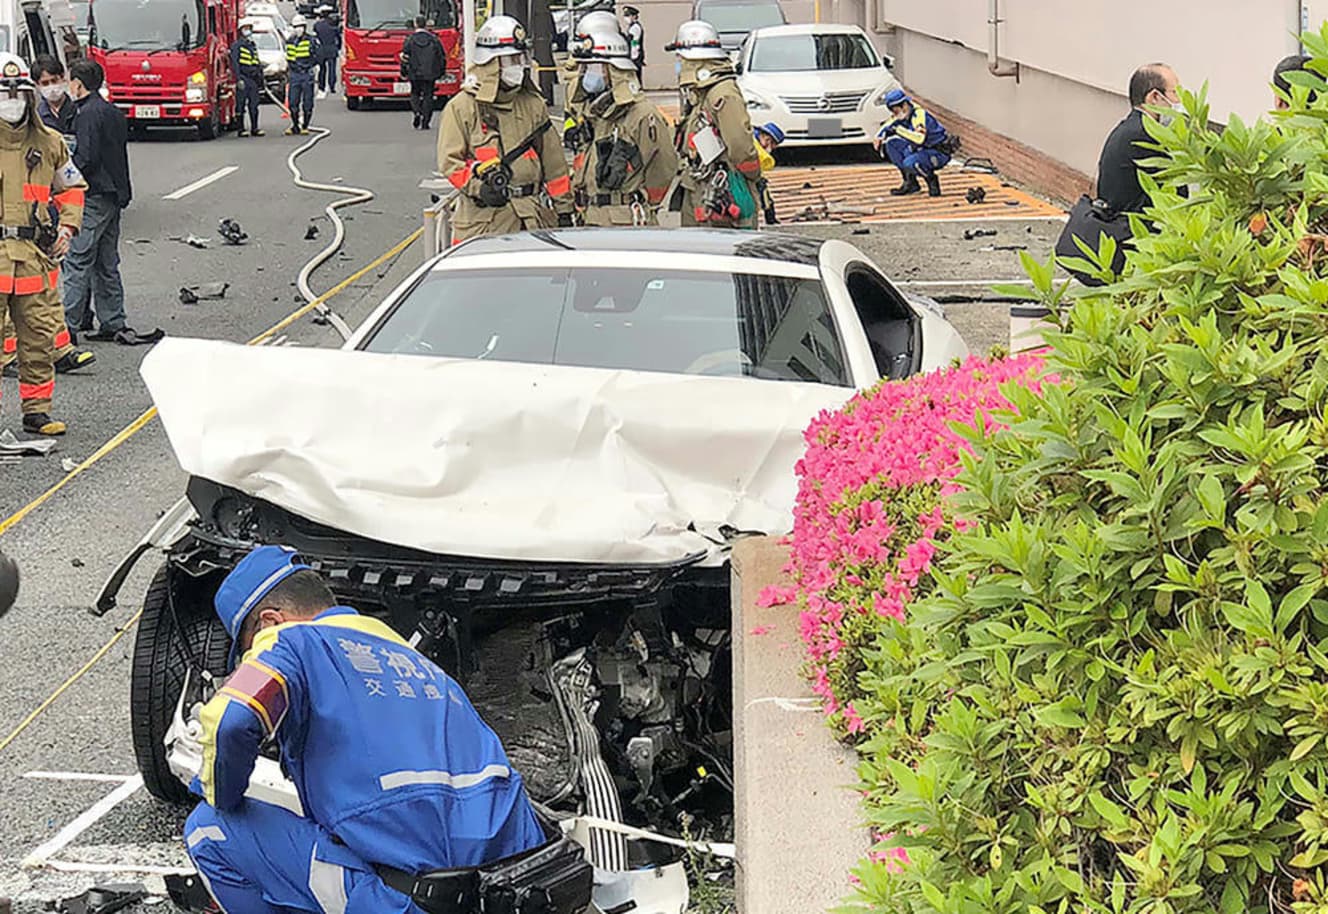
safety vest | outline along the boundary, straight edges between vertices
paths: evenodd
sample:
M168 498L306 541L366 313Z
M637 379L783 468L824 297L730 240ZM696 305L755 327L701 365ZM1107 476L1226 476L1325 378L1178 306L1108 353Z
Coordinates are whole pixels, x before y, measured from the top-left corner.
M307 35L301 38L290 41L286 46L286 58L288 63L307 64L312 62L313 46L312 39Z
M261 62L255 50L249 44L241 43L239 47L238 61L241 67L256 67L261 66Z

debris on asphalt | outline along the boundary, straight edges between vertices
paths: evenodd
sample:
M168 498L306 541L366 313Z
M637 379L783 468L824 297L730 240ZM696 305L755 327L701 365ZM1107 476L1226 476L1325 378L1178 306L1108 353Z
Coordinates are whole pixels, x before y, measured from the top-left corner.
M23 456L30 455L43 456L56 448L56 440L49 438L20 440L8 429L2 429L0 433L0 454L9 454Z
M998 233L996 229L970 229L964 231L963 240L970 241L978 238L987 237L994 237Z
M62 914L112 914L147 898L149 893L141 883L113 883L92 887L81 895L62 900L56 910Z
M870 229L865 227L857 228L852 230L851 234L856 235L866 235L870 234Z
M211 905L212 899L206 887L196 875L166 875L164 882L169 898L176 906L185 911L199 911L208 909Z
M85 567L85 562L80 558L76 557L71 560L71 566L75 568L81 568Z
M966 198L967 202L974 205L984 203L986 199L986 192L984 188L974 186L967 191Z
M182 287L179 291L179 299L182 304L196 304L199 299L197 294L187 287Z
M75 471L78 466L78 462L71 458L66 457L61 460L61 467L63 471L67 473Z
M204 249L208 248L208 240L197 236L191 233L187 237L171 236L169 240L183 243L195 248Z
M214 282L195 286L181 287L179 294L179 300L184 304L194 304L201 300L223 300L229 287L229 282Z
M242 228L238 222L229 218L225 218L219 221L218 231L226 245L240 245L246 242L249 236Z
M998 170L994 164L989 158L981 157L975 157L967 159L960 170L963 171L976 171L991 174L997 174Z
M1024 244L1007 244L1003 245L994 245L990 246L990 251L1019 251L1028 249L1028 245Z
M305 241L313 240L318 236L319 232L318 226L311 222L307 226L304 238Z

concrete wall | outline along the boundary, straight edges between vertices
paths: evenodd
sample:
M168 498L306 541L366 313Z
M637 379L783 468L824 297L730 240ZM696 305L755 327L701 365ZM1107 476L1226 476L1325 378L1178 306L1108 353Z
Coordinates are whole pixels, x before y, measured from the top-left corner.
M1020 64L1020 78L998 78L987 73L988 0L866 0L860 13L852 0L825 0L836 3L836 20L864 25L883 49L895 55L897 75L914 91L989 128L1092 175L1104 136L1126 111L1126 89L1130 73L1140 64L1159 60L1174 65L1186 87L1197 89L1207 81L1214 118L1224 121L1231 111L1253 120L1271 106L1270 75L1276 60L1299 49L1295 36L1304 21L1317 24L1328 17L1328 0L1057 0L1000 0L1000 58Z

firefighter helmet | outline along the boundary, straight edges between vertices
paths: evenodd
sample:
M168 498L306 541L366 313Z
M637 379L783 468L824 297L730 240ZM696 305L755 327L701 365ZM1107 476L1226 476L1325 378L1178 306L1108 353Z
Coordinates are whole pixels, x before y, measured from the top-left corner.
M702 20L689 20L679 26L674 41L665 46L666 51L676 52L682 58L691 60L706 59L725 59L729 56L722 46L718 32L713 25Z
M11 91L24 91L36 95L36 84L32 79L29 66L21 57L14 53L0 53L0 86Z
M513 17L504 15L490 17L476 33L474 64L483 65L501 56L524 54L527 49L526 32L521 23Z
M583 39L599 33L621 31L617 17L611 12L603 10L586 13L576 24L574 32L574 38Z
M580 46L573 52L573 56L581 63L594 62L605 63L618 69L635 72L635 67L630 57L628 42L620 33L616 32L596 32L581 41Z
M304 27L307 27L308 23L307 19L302 15L297 13L291 20L290 24L293 29Z

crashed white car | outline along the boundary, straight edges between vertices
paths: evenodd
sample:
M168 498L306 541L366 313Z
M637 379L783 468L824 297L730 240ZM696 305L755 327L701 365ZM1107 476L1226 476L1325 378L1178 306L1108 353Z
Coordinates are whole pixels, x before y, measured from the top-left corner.
M373 312L341 351L253 347L169 338L148 355L141 368L181 466L189 473L188 501L166 516L118 571L97 603L106 612L132 561L155 545L167 553L146 597L134 655L132 714L137 761L149 791L166 801L187 799L166 748L178 711L203 695L180 697L189 667L223 675L229 640L212 613L212 597L221 578L254 544L288 543L324 574L342 602L386 620L459 680L502 740L541 809L554 818L602 824L582 833L597 874L596 903L604 911L632 901L640 914L679 910L687 888L671 837L731 842L733 774L728 551L740 536L789 529L803 429L820 410L839 406L858 388L946 365L967 350L933 303L901 294L866 256L848 243L772 234L709 231L559 230L472 240L430 260Z

